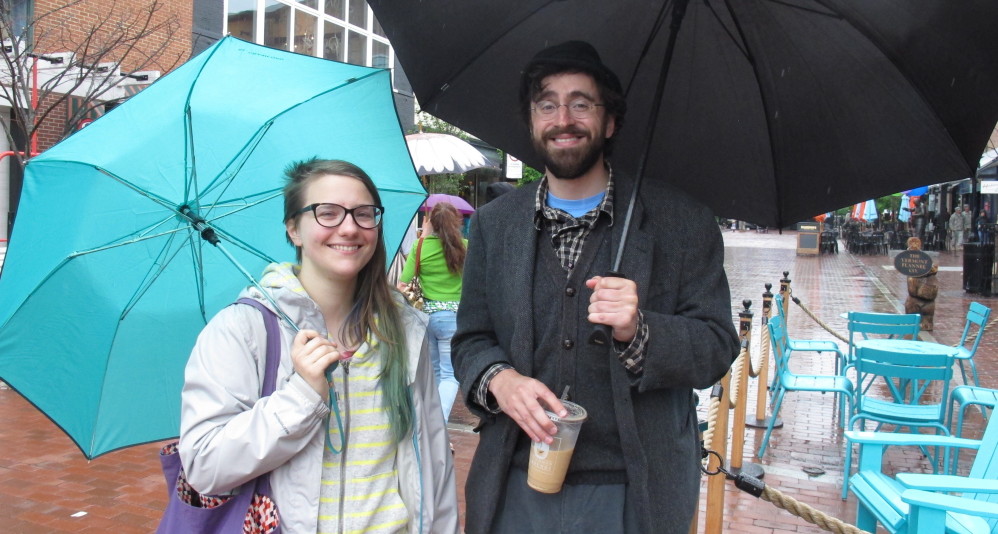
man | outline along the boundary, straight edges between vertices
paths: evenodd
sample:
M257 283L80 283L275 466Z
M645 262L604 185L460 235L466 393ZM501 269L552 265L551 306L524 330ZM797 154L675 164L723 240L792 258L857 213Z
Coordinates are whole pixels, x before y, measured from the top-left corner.
M956 252L962 248L964 241L965 218L961 210L961 206L959 204L954 207L954 211L949 221L949 228L951 236L951 251Z
M912 212L912 220L914 232L914 236L924 241L924 236L923 231L925 223L925 207L920 197L914 199L914 208Z
M472 220L457 332L453 341L455 369L470 409L481 418L480 440L466 483L466 531L471 534L490 532L687 532L698 502L700 456L693 388L707 388L721 378L738 352L738 337L732 323L730 294L723 266L723 242L711 211L649 175L635 209L621 268L626 276L599 276L611 268L633 180L614 172L607 159L624 120L625 106L619 81L588 43L573 41L542 50L528 63L521 80L521 109L535 148L545 163L544 179L506 194L478 210ZM548 496L526 486L530 441L552 442L556 427L545 413L566 414L558 395L567 390L569 399L588 410L562 491ZM595 324L610 326L613 340L607 347L586 342Z

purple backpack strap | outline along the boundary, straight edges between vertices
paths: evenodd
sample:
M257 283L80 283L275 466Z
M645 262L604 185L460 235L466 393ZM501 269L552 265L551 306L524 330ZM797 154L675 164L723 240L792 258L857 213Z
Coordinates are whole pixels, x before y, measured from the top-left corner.
M261 396L268 396L274 392L276 388L276 382L277 372L280 361L280 348L281 340L277 316L274 312L260 302L256 300L244 297L237 300L237 303L246 304L254 307L261 311L263 316L267 334L266 365L264 378Z

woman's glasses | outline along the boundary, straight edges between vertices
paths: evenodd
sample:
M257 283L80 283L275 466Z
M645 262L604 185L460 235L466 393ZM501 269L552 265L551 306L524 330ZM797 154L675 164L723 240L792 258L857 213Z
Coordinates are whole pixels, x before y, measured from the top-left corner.
M349 209L335 203L315 203L302 208L298 213L313 212L316 222L322 226L329 228L334 228L342 224L348 214L352 216L356 225L365 229L374 229L380 225L384 211L383 206L367 205L362 205Z

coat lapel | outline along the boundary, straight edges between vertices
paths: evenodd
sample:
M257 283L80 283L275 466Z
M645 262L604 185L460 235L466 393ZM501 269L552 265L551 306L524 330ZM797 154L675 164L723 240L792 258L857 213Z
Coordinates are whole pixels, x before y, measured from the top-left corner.
M652 273L651 271L654 242L651 236L641 228L645 212L645 206L640 195L636 200L627 239L624 248L620 268L625 278L632 280L637 284L639 303L644 302L646 298ZM611 265L616 256L625 223L627 209L633 185L633 180L617 178L615 184L614 207L614 224L612 234Z
M534 204L532 200L536 191L536 184L530 190L531 202L518 204L515 213L508 219L510 223L505 226L504 250L501 255L505 260L505 267L512 271L507 279L510 283L507 290L511 292L512 302L520 304L513 306L513 337L511 341L509 358L515 367L529 377L533 372L533 354L534 338L533 313L533 277L537 246L538 232L534 226Z

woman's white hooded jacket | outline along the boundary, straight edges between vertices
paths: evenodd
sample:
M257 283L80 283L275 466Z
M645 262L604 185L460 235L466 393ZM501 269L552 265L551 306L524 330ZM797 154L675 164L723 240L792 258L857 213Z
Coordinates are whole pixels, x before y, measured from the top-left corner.
M271 472L270 478L284 533L316 533L324 440L329 409L318 394L299 376L293 372L289 349L296 331L281 320L282 351L275 392L270 397L260 398L266 355L266 332L261 312L249 305L231 305L220 311L202 330L186 367L182 403L179 451L190 484L202 494L225 494L263 473ZM399 444L397 457L401 496L410 516L409 533L456 533L459 528L455 478L448 437L427 351L425 314L403 305L408 352L409 383L415 416L412 434ZM316 304L307 296L289 264L271 264L260 281L285 313L301 328L325 333L325 322ZM269 301L255 287L249 287L239 296L252 298L273 309Z

